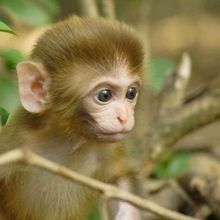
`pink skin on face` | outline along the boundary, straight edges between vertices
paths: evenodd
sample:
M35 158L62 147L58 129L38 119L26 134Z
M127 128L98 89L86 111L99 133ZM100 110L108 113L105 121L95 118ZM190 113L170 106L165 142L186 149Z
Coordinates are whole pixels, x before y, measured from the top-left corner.
M98 136L99 139L105 141L118 141L124 138L129 131L131 131L134 125L134 110L136 103L138 94L136 94L134 98L130 99L127 98L126 95L130 87L131 88L135 88L138 92L138 88L140 84L140 79L136 76L130 75L126 73L120 74L117 78L114 76L102 77L94 86L94 88L84 100L84 105L90 115L94 119L96 123L96 127L99 133ZM102 90L106 90L110 91L112 97L105 101L101 101L97 98L97 94Z

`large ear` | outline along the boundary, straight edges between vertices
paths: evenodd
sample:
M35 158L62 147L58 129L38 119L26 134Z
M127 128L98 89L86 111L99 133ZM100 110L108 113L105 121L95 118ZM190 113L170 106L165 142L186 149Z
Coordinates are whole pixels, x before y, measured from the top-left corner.
M49 77L46 71L41 63L34 62L30 61L25 61L20 63L16 66L18 78L18 83L20 99L21 103L26 110L33 113L40 113L46 110L47 106L49 79Z

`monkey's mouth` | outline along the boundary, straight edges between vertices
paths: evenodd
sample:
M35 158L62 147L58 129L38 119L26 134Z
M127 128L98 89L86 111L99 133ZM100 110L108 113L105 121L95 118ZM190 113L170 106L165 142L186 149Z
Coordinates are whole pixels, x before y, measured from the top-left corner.
M120 132L116 132L108 133L100 133L99 138L102 141L107 141L114 142L119 141L125 138L129 132L127 130L126 132L124 131Z

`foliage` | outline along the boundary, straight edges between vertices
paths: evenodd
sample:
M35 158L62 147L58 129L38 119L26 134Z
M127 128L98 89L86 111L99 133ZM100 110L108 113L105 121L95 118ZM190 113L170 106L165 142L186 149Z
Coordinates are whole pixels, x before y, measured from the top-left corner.
M5 22L0 21L0 32L5 32L13 34L15 34L15 33L9 26L4 23Z
M39 26L52 22L54 17L59 13L59 8L58 1L56 0L41 0L37 1L33 0L4 0L0 0L0 4L1 4L16 15L21 21L29 25L35 26Z
M0 106L6 109L10 112L14 111L14 110L18 104L18 96L17 87L15 83L7 77L3 76L0 76Z
M99 209L97 204L93 207L92 211L88 217L88 220L101 220Z
M4 126L6 124L7 120L8 120L9 114L6 110L0 107L0 125Z
M10 112L13 112L18 104L19 101L17 87L15 83L13 82L11 78L1 75L0 76L0 106L1 106L6 109ZM24 57L19 51L10 49L5 50L0 52L0 57L1 57L6 68L10 70L11 69L15 69L16 66L18 62L22 61L24 58Z
M190 154L185 152L183 153L179 153L167 156L162 162L157 165L154 171L154 176L159 179L166 179L180 176L188 167L189 164Z
M0 76L0 106L2 106L7 109L7 110L12 111L14 110L18 103L18 95L17 88L15 84L12 80L4 76ZM0 56L2 59L7 69L13 69L15 68L17 63L24 59L24 56L18 51L10 49L5 50L0 52ZM7 117L7 111L2 108L0 108L1 123L6 123ZM13 31L8 31L6 32L13 33ZM11 30L8 26L7 26L9 30ZM4 31L2 30L0 30L0 31Z
M7 50L0 51L0 57L2 58L6 68L10 70L11 68L12 70L16 68L17 63L18 63L24 60L25 58L25 56L17 50L13 49L5 49Z
M149 81L149 85L151 88L152 89L157 92L158 91L159 91L167 74L168 74L170 70L175 69L175 65L170 59L164 58L151 58L150 61L150 70Z

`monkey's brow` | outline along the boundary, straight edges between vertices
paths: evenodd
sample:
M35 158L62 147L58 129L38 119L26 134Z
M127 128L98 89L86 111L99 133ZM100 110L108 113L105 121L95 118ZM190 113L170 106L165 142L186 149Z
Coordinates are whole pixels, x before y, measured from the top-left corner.
M110 87L115 89L118 90L123 87L127 86L128 87L133 85L138 87L140 86L140 82L137 80L133 80L135 81L132 81L126 84L125 83L121 83L121 84L117 82L112 82L106 81L98 83L94 88L95 89L101 88L104 87Z

